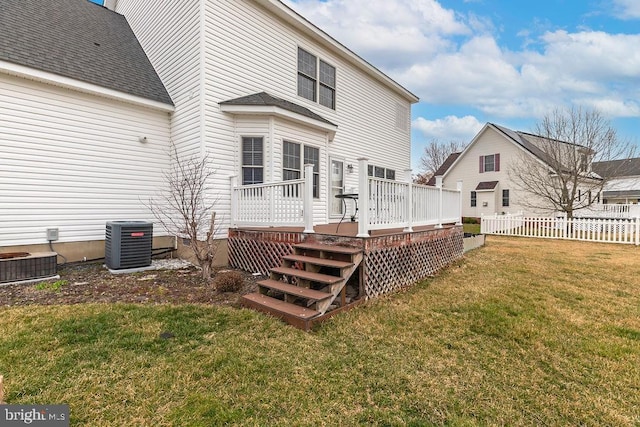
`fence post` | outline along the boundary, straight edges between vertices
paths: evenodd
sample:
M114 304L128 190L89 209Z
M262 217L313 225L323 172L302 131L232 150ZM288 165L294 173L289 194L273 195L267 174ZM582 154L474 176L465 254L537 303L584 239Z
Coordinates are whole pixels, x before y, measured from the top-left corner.
M442 189L443 185L443 176L439 175L441 176L436 176L436 188L437 186L439 192L438 197L438 224L434 227L437 228L443 228L442 224L443 208L443 193Z
M640 216L636 217L635 218L635 244L636 246L640 245Z
M236 227L237 223L238 199L237 190L236 192L237 182L237 175L233 175L229 177L230 183L230 196L231 200L230 209L230 227Z
M369 191L368 168L368 158L358 158L359 167L359 194L358 198L359 206L358 233L356 237L369 237L368 231L369 221Z
M412 226L413 220L413 190L412 173L412 169L405 169L405 178L408 184L407 189L408 193L406 199L406 213L407 217L406 220L407 224L403 231L406 232L413 232Z
M303 202L303 209L304 229L303 233L314 233L313 224L313 172L314 164L305 164L304 167L305 174L304 175L305 183L304 181Z
M459 179L456 183L456 188L458 192L459 204L459 219L457 223L456 221L456 225L462 225L462 214L463 204L462 195L463 181Z

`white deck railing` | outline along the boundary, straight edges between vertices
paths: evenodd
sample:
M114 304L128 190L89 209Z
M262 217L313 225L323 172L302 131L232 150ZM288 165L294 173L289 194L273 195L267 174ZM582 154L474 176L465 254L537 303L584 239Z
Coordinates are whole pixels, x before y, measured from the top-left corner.
M442 177L437 177L437 187L414 185L408 172L406 182L369 177L367 159L359 159L358 237L368 236L370 230L398 228L402 228L406 231L412 231L412 227L423 225L434 225L441 228L443 223L452 223L461 224L461 181L455 190L442 188ZM237 186L237 177L231 177L231 227L304 226L304 232L313 233L313 165L305 165L305 179L241 186Z
M237 186L236 177L231 177L231 227L254 226L305 226L305 232L313 232L312 218L313 214L313 165L305 165L306 178L302 179L242 186Z
M369 235L369 230L396 228L402 228L406 231L412 231L414 226L427 225L434 225L441 228L443 223L452 223L461 224L462 201L461 196L462 182L458 182L457 189L443 189L442 184L442 177L437 177L436 187L412 184L410 172L408 171L405 182L367 176L368 160L362 157L359 161L359 205L358 237L365 237Z
M596 204L575 212L573 217L602 218L631 218L640 217L640 205L636 204Z
M576 218L571 219L547 217L510 217L506 215L498 216L483 216L481 222L481 233L513 236L577 240L597 242L631 244L640 245L640 218L618 219Z

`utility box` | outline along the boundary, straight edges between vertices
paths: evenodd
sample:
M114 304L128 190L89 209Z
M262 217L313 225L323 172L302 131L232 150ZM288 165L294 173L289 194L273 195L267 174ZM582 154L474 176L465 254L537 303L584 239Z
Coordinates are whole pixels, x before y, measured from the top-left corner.
M107 268L114 270L146 267L151 265L153 233L153 223L142 221L110 221L106 223L105 242L105 259Z

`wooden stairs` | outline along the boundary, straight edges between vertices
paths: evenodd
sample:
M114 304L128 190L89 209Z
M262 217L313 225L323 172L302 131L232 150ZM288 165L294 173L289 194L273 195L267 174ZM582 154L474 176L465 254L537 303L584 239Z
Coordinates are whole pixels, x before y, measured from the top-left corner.
M241 300L242 305L274 316L296 327L306 330L310 329L314 320L321 318L340 295L340 307L344 307L346 303L345 299L346 284L362 262L363 250L350 247L313 243L301 243L294 246L294 254L282 257L282 266L271 269L269 279L258 282L258 292L244 295Z

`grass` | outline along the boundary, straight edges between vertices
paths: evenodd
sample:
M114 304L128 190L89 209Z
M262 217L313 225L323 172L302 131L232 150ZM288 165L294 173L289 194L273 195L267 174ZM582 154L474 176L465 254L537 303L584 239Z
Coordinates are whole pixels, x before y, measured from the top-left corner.
M4 374L8 403L69 403L73 425L365 425L639 425L640 421L640 248L627 246L489 236L486 248L470 252L465 260L405 292L378 299L336 317L312 333L304 333L253 311L205 306L93 305L3 308L0 325L0 374Z
M48 291L59 292L62 287L68 284L69 283L65 280L58 280L53 282L47 281L41 282L37 284L36 283L35 289L41 291Z
M465 233L480 234L481 226L480 224L472 224L464 223L463 226L463 230Z

